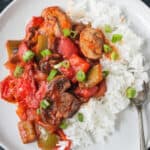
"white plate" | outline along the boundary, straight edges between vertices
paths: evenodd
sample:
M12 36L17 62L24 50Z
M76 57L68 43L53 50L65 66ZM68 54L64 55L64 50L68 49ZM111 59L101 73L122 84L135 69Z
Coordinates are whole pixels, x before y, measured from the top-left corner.
M58 5L64 8L66 4L67 0L16 0L0 15L0 81L7 75L7 72L3 65L7 58L6 56L5 43L6 39L20 39L24 36L24 32L25 26L28 20L33 16L40 15L42 9L48 6L53 5ZM116 122L116 130L115 134L111 136L105 144L99 144L92 146L94 147L89 147L89 150L139 150L138 132L137 115L134 108L130 107L125 111L120 114ZM17 123L18 119L14 109L16 109L14 105L5 102L0 100L0 144L5 145L6 149L11 150L37 150L38 148L35 144L31 144L23 145L20 139L17 128ZM133 24L132 28L141 36L146 39L147 43L145 45L143 52L147 57L150 57L150 43L148 43L150 40L150 11L148 7L143 4L140 0L127 0L123 1L119 0L109 0L122 8L132 22ZM146 137L150 136L150 131L146 130ZM147 109L147 114L150 112ZM150 126L150 120L148 120L149 124ZM147 124L146 120L144 124ZM150 110L150 105L148 109Z

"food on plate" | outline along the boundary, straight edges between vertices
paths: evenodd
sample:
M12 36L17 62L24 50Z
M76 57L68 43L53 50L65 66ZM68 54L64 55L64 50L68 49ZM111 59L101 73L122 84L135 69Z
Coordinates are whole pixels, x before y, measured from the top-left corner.
M124 29L116 30L120 26L114 27L113 22L109 24L106 20L101 24L102 20L99 21L101 14L96 7L97 13L94 17L92 6L87 14L85 7L94 5L102 10L106 7L109 11L114 9L102 2L91 1L85 0L84 5L81 9L86 14L77 16L78 3L74 2L76 7L70 6L73 10L67 13L58 6L47 7L42 11L41 16L33 17L26 26L26 30L25 37L21 40L7 40L6 45L8 55L8 59L4 66L9 70L9 75L0 82L0 88L1 98L9 102L17 104L17 108L16 112L20 120L18 124L18 129L23 143L25 144L37 141L39 148L43 150L60 150L83 149L82 147L92 143L92 135L95 142L99 142L100 138L106 137L113 131L115 119L115 115L127 107L129 103L129 99L135 97L137 92L141 90L139 87L143 81L148 81L147 74L144 69L136 76L136 65L137 58L128 58L130 52L129 48L121 47L126 41L126 35L123 34ZM143 59L138 51L135 53L139 59ZM131 36L135 35L127 28ZM138 83L141 77L142 82ZM122 50L127 49L126 53ZM139 65L144 68L143 64ZM132 71L128 70L132 67Z

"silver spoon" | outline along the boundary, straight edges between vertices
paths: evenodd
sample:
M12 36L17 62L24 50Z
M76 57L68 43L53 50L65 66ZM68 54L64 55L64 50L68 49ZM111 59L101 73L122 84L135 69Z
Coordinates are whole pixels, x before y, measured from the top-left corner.
M143 112L142 114L143 109L143 105L147 103L148 101L147 102L148 96L149 86L148 84L144 82L143 85L143 91L139 92L137 96L137 97L132 99L133 104L135 105L138 113L138 120L139 126L140 142L140 150L146 150L146 146L144 134L143 119Z

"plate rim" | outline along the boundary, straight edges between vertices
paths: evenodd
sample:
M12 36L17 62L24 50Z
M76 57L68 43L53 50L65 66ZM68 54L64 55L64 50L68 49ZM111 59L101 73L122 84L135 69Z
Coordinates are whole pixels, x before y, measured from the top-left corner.
M140 9L144 10L141 12L146 12L144 13L148 15L144 16L144 18L147 17L149 17L149 21L150 19L150 7L147 6L149 5L147 5L141 0L134 0L134 2L133 1L133 0L130 2L133 3L135 3L138 7L139 5ZM12 1L4 8L0 14L0 21L4 15L9 12L10 9L15 6L17 2L22 1L20 0L14 0Z

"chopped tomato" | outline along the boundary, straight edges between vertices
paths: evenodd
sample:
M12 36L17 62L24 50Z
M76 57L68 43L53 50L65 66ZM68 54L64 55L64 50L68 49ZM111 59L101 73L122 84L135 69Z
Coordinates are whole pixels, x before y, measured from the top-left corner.
M42 24L44 21L45 20L41 17L36 17L34 16L31 21L30 20L26 27L26 32L28 32L31 27L39 27L41 24L42 26Z
M16 102L14 95L14 90L13 89L15 86L15 79L13 77L9 76L5 78L0 84L0 90L1 94L0 92L1 97L9 102Z
M98 90L98 88L96 85L95 87L89 88L80 88L78 87L75 91L75 93L79 96L80 96L84 98L89 98L95 95Z
M80 70L85 71L83 72L87 72L90 66L90 64L82 58L75 54L74 54L70 57L69 61L71 65L76 72Z
M25 42L21 42L21 44L19 45L18 54L21 61L23 56L23 55L28 49L27 44Z
M58 48L59 53L63 55L64 58L69 58L74 54L78 54L78 50L79 51L77 47L71 40L71 39L65 37L61 37Z

